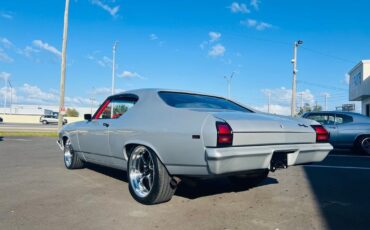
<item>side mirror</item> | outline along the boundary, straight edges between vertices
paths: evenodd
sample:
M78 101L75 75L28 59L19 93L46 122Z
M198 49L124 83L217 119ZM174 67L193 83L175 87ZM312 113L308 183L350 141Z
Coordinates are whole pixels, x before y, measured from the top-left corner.
M90 114L84 114L84 120L91 121L92 117L92 115Z

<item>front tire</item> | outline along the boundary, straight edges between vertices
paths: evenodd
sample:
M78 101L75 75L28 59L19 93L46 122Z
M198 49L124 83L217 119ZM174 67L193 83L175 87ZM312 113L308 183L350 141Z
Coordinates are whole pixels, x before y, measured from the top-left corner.
M264 169L255 172L242 175L229 176L228 178L231 183L239 189L248 189L256 186L261 183L261 182L267 178L269 171L268 169Z
M42 124L47 125L48 123L45 119L44 121L43 119Z
M134 148L129 157L128 164L128 170L129 190L134 199L139 202L143 204L149 205L161 203L169 201L172 197L176 190L176 185L173 183L171 184L172 179L165 167L152 150L144 146L138 146Z
M80 158L75 152L73 149L71 142L68 138L65 142L64 149L64 163L67 169L78 169L83 168L85 163Z

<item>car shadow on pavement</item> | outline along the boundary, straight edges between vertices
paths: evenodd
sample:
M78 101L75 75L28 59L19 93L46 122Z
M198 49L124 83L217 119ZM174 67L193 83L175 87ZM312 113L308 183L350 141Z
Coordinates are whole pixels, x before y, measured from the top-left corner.
M312 191L316 199L317 207L319 207L322 217L325 221L328 229L369 229L370 223L370 213L369 209L370 205L370 182L369 184L370 176L369 170L321 168L316 168L304 167L304 170Z
M127 173L124 171L107 167L102 166L90 163L89 162L86 166L86 168L113 178L117 180L119 180L123 181L127 183L128 182Z
M253 187L246 187L242 189L230 183L226 177L218 177L220 178L205 179L187 178L183 178L176 191L175 195L183 197L189 199L196 199L202 197L209 196L226 193L237 192L241 192L246 191L253 188L267 185L272 184L276 184L279 182L274 178L269 177L259 184Z
M254 188L247 188L241 189L234 185L230 183L226 177L222 177L209 179L203 179L191 178L185 177L187 178L182 178L182 180L178 186L175 195L189 199L196 199L202 197L225 193L236 192L240 192L248 190ZM128 178L126 172L121 170L115 169L89 163L86 166L86 168L124 182L128 183ZM263 186L271 184L276 184L279 182L274 178L267 177L265 180L255 187Z

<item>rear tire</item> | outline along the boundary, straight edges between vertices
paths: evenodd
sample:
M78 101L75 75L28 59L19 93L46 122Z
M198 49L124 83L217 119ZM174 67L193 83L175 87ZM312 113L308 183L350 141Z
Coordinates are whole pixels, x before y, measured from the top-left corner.
M172 197L176 190L176 183L173 182L171 177L165 167L152 150L144 146L141 145L134 148L129 157L128 164L128 172L129 190L134 199L139 202L143 204L149 205L161 203L169 201Z
M363 136L359 138L356 142L356 147L355 145L357 152L358 150L361 154L370 155L370 136Z
M71 142L68 138L65 142L64 147L64 163L67 169L80 169L84 167L85 163L85 162L81 160L79 156L77 155L73 149Z
M249 174L240 175L230 176L228 178L231 183L239 189L246 189L254 187L259 184L264 180L267 178L269 171L268 169L264 169L264 170L259 171Z

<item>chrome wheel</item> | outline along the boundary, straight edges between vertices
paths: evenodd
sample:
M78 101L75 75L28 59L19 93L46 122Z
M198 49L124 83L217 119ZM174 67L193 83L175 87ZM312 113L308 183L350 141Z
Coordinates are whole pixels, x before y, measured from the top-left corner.
M370 154L370 137L367 137L361 140L361 147L364 152L368 154Z
M70 144L71 146L70 140L67 140L67 141L64 148L64 160L65 164L67 167L67 168L71 166L72 162L73 155L71 151Z
M130 183L135 194L139 197L143 198L147 196L151 191L153 186L154 174L155 173L154 168L154 164L153 157L151 153L148 149L143 146L139 146L130 154L129 169L129 175Z

